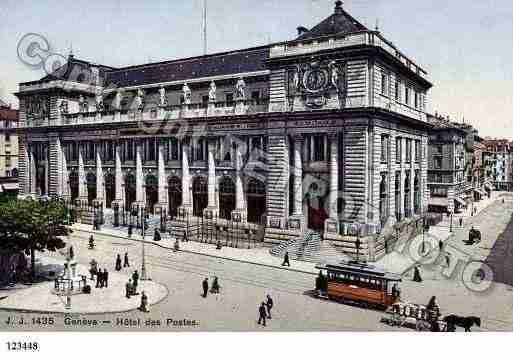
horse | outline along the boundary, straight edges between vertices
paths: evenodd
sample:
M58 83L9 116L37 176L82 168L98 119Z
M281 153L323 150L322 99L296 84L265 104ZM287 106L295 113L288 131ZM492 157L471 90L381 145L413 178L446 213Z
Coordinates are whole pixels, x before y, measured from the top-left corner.
M470 332L473 325L481 326L481 320L479 317L471 316L467 317L463 317L455 315L450 315L443 318L443 321L447 323L447 331L452 332L456 331L456 326L464 328L466 332Z

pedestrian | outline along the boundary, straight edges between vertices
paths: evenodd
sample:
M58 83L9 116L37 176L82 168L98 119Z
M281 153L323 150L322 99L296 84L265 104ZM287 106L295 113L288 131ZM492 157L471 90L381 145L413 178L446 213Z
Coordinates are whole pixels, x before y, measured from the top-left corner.
M446 253L445 256L446 265L449 269L450 265L450 253Z
M266 306L267 308L267 317L268 319L272 319L271 316L271 310L273 307L273 300L269 294L267 296Z
M133 231L133 225L131 224L129 224L128 229L128 238L131 238Z
M184 241L187 242L188 242L188 240L187 231L184 231Z
M439 243L439 251L442 252L443 250L443 242L440 238Z
M422 279L420 275L419 267L417 266L414 267L414 272L413 281L418 282L422 282Z
M90 263L90 273L91 277L90 280L94 280L95 278L93 277L97 276L98 269L97 265L97 261L96 263L95 259L92 259Z
M122 264L121 258L119 254L117 254L116 262L115 267L116 271L120 271L122 267L121 262Z
M266 324L266 316L267 316L265 304L266 303L262 302L259 308L259 317L258 324L261 324L262 320L263 322L262 324L265 328Z
M283 266L289 266L290 268L289 253L287 252L285 252L284 259L282 265Z
M208 289L209 285L208 287L208 278L205 278L202 283L203 291L203 297L205 298L207 297Z
M218 277L214 277L213 283L212 284L211 293L214 294L219 294L220 288L218 281Z
M459 226L462 227L463 227L463 219L461 216L459 219Z
M103 279L105 287L108 288L108 280L109 274L106 268L104 268L103 275Z
M153 240L156 241L160 241L161 239L160 231L159 231L156 227L154 231L154 236Z
M102 273L100 268L96 274L96 288L99 288L100 286L100 285L102 278Z
M105 285L105 277L104 273L100 267L98 275L100 276L100 288L103 288Z
M142 293L141 299L141 303L139 309L140 311L145 312L149 312L148 303L148 298L144 291Z
M74 253L73 246L70 246L69 251L69 257L70 259L74 259Z
M126 284L126 298L130 299L129 298L131 297L132 289L132 282L130 278L129 280Z
M133 284L133 289L134 294L137 293L137 289L139 278L139 274L137 270L135 270L132 276Z
M124 268L129 267L130 267L129 262L128 255L127 251L124 256L124 262L123 266Z

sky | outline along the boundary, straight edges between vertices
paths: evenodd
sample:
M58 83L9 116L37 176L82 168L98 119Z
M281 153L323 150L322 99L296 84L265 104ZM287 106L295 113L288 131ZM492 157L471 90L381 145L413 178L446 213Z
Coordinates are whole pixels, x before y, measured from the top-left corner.
M343 8L368 27L373 29L378 22L381 33L396 45L402 52L427 71L434 86L430 93L430 111L448 115L454 120L467 122L475 126L483 137L488 136L513 139L513 2L509 0L438 0L434 1L390 0L345 0ZM53 52L67 56L72 46L75 57L111 66L126 66L198 55L203 53L202 30L202 14L203 0L75 0L71 1L43 0L0 0L0 97L17 108L17 101L13 93L17 91L18 83L36 80L45 75L44 70L31 68L20 61L17 55L18 42L28 33L37 33L47 39ZM208 53L255 46L292 39L296 36L296 26L312 27L332 13L334 6L334 0L208 0Z

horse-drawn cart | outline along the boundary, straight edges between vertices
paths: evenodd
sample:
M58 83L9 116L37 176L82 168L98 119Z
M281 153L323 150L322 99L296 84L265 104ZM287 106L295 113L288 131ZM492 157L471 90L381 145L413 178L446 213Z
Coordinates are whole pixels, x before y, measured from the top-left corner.
M403 326L411 327L418 331L446 331L446 323L440 320L439 308L429 309L423 305L412 303L400 302L396 302L385 311L386 315L381 321L389 325L402 327Z

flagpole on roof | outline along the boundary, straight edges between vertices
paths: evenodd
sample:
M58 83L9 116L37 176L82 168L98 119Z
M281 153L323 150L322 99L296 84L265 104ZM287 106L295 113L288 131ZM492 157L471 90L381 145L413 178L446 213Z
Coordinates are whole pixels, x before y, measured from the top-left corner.
M207 53L207 0L203 0L203 54L206 55Z

